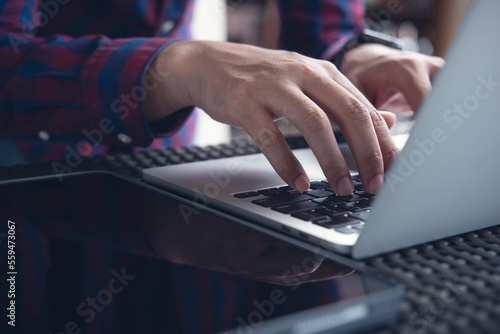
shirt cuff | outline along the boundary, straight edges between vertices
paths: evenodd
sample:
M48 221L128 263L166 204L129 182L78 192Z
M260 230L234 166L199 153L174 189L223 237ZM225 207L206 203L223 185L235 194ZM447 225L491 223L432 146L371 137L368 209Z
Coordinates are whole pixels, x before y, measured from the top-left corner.
M150 69L149 65L160 51L174 41L163 38L134 38L132 39L114 39L100 46L92 55L81 72L81 88L86 129L90 132L100 131L102 135L102 142L111 145L141 146L145 147L150 145L154 138L143 111L143 101L148 91L142 87L143 79L151 83L161 80L160 76ZM176 131L182 124L183 117L177 118L177 122L172 122L171 117L167 117L170 123L162 122L161 130L155 128L154 132L160 130L164 133L170 133Z
M187 107L176 112L166 117L153 122L149 122L149 130L153 133L155 137L161 137L170 136L176 133L185 123L193 111L195 107Z

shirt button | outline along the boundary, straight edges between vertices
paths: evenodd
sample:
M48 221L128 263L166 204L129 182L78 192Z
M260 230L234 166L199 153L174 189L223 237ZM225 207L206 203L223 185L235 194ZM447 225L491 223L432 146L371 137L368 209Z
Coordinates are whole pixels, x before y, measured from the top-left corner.
M119 133L117 137L119 141L125 144L130 144L132 142L131 138L127 135L122 133Z
M38 135L41 140L45 142L49 140L50 138L50 137L49 133L43 130L39 131Z
M165 34L170 32L174 27L175 26L175 22L172 20L168 20L164 22L160 29L161 33Z

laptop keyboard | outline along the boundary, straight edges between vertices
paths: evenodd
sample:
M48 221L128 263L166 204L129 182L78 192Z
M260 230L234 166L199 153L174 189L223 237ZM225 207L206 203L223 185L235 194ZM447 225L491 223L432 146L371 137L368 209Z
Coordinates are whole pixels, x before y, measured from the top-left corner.
M353 176L355 191L350 196L340 196L336 195L326 180L312 182L309 190L303 193L295 192L292 187L287 186L276 188L271 188L254 191L235 194L235 197L241 199L253 199L252 203L314 224L346 234L360 233L363 228L370 213L371 205L374 196L365 192L359 176Z

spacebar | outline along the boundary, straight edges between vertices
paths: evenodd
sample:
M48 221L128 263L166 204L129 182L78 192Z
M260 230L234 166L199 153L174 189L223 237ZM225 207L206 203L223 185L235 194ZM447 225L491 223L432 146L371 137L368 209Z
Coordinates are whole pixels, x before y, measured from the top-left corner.
M301 193L293 193L289 194L280 195L252 201L252 203L265 207L272 207L277 206L294 203L308 200L314 197Z

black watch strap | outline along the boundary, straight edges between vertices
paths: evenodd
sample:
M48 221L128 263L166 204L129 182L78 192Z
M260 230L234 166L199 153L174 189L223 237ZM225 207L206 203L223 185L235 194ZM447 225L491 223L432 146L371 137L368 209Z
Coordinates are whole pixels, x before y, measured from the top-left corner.
M347 52L360 45L373 43L376 44L381 44L395 49L402 50L403 48L403 44L401 39L386 34L380 33L369 29L365 29L359 33L353 38L348 41L343 47L330 61L338 68L341 66L344 56Z

